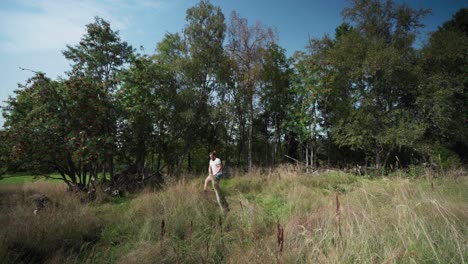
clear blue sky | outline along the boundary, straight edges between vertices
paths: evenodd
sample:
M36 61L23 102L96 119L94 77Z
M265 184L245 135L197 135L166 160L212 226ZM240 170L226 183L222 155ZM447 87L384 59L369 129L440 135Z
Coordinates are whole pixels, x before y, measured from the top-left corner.
M77 44L87 24L93 21L93 17L97 15L111 22L113 28L120 30L121 37L136 48L143 46L148 54L153 52L157 42L161 40L166 32L179 32L185 26L185 10L199 2L194 0L0 0L0 104L10 96L20 83L24 82L33 73L21 71L19 67L45 72L47 76L54 78L64 75L64 71L70 68L61 53L66 44ZM333 34L335 27L342 22L340 11L350 3L344 0L212 0L213 4L221 7L226 17L234 10L251 22L260 21L264 24L277 29L280 45L287 49L288 56L297 50L303 50L309 37L320 37L327 33ZM444 22L450 19L457 10L468 5L465 0L397 0L397 2L405 2L416 8L422 7L432 9L433 14L427 17L423 22L427 25L423 33L433 31ZM0 128L3 124L4 118L0 116Z

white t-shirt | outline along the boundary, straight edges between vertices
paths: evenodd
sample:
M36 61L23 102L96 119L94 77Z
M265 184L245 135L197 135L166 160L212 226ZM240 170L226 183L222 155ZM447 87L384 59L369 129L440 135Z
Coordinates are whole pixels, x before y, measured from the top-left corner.
M214 161L210 159L210 163L209 164L211 168L212 174L213 175L215 175L219 173L221 168L221 160L219 158L215 158L215 160Z

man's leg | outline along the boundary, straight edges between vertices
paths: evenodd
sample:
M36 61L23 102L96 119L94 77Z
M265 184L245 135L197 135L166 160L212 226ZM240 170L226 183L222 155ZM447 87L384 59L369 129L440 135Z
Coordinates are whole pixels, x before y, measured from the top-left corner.
M204 185L204 189L205 193L207 190L207 186L210 181L212 181L212 179L211 175L207 175L209 176L205 179Z

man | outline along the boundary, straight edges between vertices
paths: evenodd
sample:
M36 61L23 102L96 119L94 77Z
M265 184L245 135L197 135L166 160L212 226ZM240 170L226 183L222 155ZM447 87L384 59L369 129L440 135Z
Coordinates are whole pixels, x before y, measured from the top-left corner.
M222 164L220 159L216 157L216 151L212 151L209 155L210 158L208 170L209 174L204 183L204 189L205 193L207 190L207 186L210 181L214 181L214 184L218 184L220 179L222 175Z

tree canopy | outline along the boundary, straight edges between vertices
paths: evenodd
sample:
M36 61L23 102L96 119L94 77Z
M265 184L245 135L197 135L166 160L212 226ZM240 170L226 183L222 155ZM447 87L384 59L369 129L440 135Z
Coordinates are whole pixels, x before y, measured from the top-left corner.
M79 43L66 46L63 55L71 62L71 69L65 77L54 80L39 72L26 81L7 101L3 111L6 122L0 133L0 169L11 171L29 170L40 174L57 170L72 188L88 189L101 173L112 181L114 173L128 166L176 176L189 172L202 172L206 170L208 153L215 148L227 165L244 167L269 166L296 159L313 168L323 165L334 166L364 165L387 169L429 162L439 167L455 165L467 160L468 138L468 83L466 65L468 50L467 9L462 9L430 35L427 43L420 47L415 44L423 18L430 12L425 9L415 9L394 1L354 0L342 11L343 22L331 35L309 40L306 50L297 52L289 59L274 30L259 22L252 24L235 11L227 20L221 9L208 1L201 1L186 11L186 26L179 32L169 33L157 44L153 54L138 54L105 19L97 17L86 28L86 32Z

